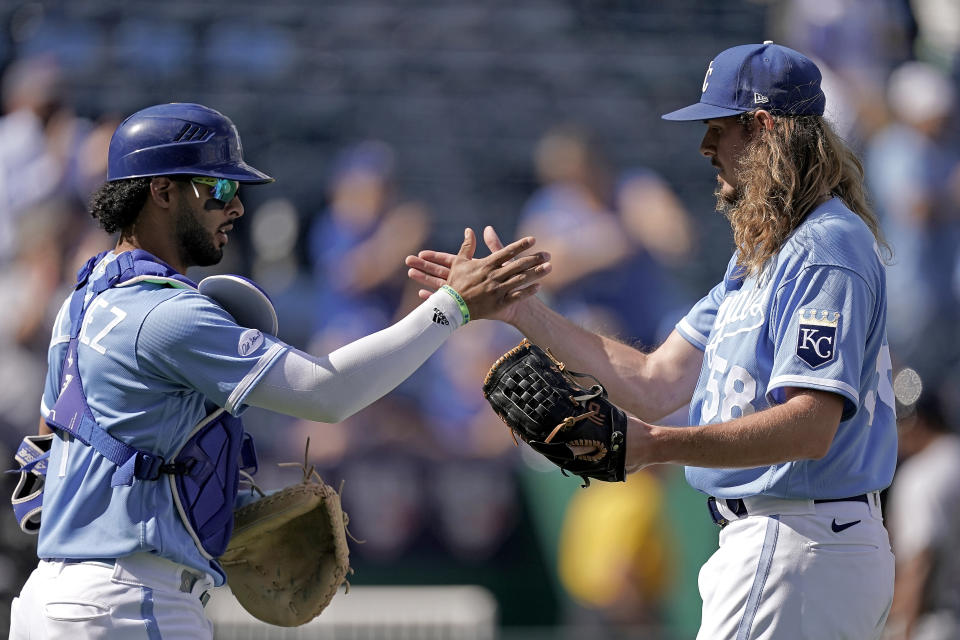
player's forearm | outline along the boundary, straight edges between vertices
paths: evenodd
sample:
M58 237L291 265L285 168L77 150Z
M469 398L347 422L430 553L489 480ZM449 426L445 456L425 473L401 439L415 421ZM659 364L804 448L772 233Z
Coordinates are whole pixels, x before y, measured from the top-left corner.
M690 401L703 355L675 333L656 351L649 354L610 338L598 335L576 325L552 310L541 301L532 298L525 302L522 313L517 313L511 322L533 342L543 348L549 347L552 353L572 370L590 372L604 385L612 402L628 412L650 421L659 420Z
M817 459L826 455L835 435L842 410L842 399L825 391L797 394L781 405L722 423L680 428L651 426L633 420L628 435L628 466L633 467L655 462L714 468L751 468L802 459Z
M320 422L339 422L379 399L406 379L434 353L461 323L460 311L455 301L446 292L437 292L404 318L392 326L348 344L320 359L294 349L286 352L250 393L245 403L289 415Z

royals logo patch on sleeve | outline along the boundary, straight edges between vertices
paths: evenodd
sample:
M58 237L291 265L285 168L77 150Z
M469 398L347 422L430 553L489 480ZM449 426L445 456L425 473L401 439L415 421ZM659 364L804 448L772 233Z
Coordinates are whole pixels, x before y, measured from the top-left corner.
M798 337L796 351L796 355L812 368L816 369L833 361L836 353L836 344L840 313L826 310L808 309L802 309L798 312L799 318Z

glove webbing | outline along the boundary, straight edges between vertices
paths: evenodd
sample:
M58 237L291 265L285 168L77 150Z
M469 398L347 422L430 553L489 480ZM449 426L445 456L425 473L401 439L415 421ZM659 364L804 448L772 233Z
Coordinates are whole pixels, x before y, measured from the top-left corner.
M550 443L557 433L563 429L572 426L581 420L596 414L597 410L593 410L578 416L570 416L566 418L552 430L550 434L544 439L544 443Z
M565 363L557 358L548 346L544 351L560 372L577 385L573 377L588 378L594 381L588 393L576 396L567 396L573 405L577 405L586 400L590 400L604 393L604 388L593 375L580 373L567 369ZM560 431L570 427L582 420L597 415L597 410L592 410L577 416L570 416L566 418L554 428L544 441L548 445ZM577 446L594 446L595 450L592 454L576 456L583 459L593 461L599 460L606 456L607 451L605 446L597 441L589 441L579 440L568 443ZM497 368L506 360L522 350L529 348L531 344L528 340L524 339L520 344L501 356L487 374L484 385L488 383L490 377ZM516 432L507 425L516 447L519 446Z
M564 362L560 361L551 351L549 347L546 347L545 352L551 360L558 368L561 373L573 377L589 378L593 380L595 384L591 387L591 391L596 391L593 395L589 396L589 398L595 397L601 393L603 389L598 380L593 375L580 373L567 369ZM595 390L599 386L599 391Z
M569 428L581 420L588 418L599 413L595 409L577 416L570 416L566 418L554 428L544 441L546 443L550 443L555 436L564 428ZM603 393L603 389L599 383L590 388L590 393L583 394L578 396L570 396L571 401L577 404L583 401L595 398ZM596 379L592 376L565 371L563 363L556 360L548 348L546 352L558 366L563 374L575 375ZM595 458L592 455L586 459L600 459L606 454L606 448L601 445L599 448L603 451ZM580 445L581 441L576 441L569 444ZM591 441L589 444L597 444ZM585 441L581 444L588 444Z

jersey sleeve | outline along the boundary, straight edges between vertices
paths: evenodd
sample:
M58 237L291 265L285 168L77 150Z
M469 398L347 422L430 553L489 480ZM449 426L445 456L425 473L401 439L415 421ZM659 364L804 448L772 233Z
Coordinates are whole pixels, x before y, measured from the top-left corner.
M137 340L137 363L144 371L197 391L236 416L245 409L244 400L288 346L278 339L257 329L242 327L225 311L204 296L189 291L158 304L144 319Z
M709 293L696 303L684 317L675 326L678 333L694 346L702 351L706 349L707 343L719 308L725 294L726 288L725 282L719 282Z
M868 332L875 321L875 295L861 276L846 268L833 266L807 266L796 277L782 285L776 294L769 325L770 339L774 346L773 364L767 392L768 400L775 404L785 400L784 387L798 387L816 389L837 393L845 399L843 419L850 419L859 404L859 388Z

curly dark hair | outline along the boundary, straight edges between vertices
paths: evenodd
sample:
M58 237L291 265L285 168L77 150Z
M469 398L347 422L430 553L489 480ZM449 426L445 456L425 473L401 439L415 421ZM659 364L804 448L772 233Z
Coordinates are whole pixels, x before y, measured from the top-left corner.
M129 227L135 222L150 192L151 177L143 177L104 183L90 198L90 213L107 233L113 233Z

